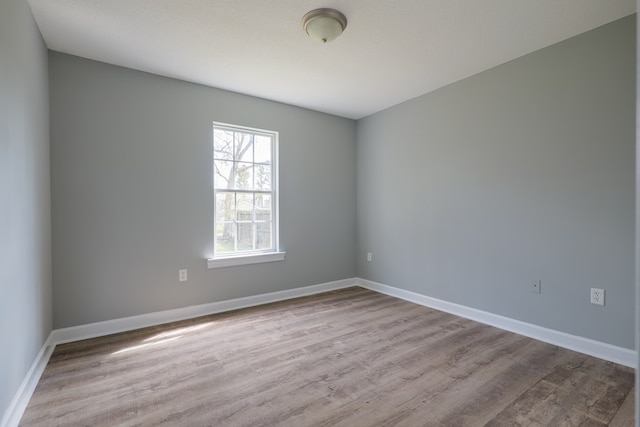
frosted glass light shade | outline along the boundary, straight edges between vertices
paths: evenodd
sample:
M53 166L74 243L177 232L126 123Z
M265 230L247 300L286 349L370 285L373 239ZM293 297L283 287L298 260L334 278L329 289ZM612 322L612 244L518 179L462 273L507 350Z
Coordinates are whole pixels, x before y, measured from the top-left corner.
M306 13L302 20L302 24L305 31L311 38L319 42L324 43L329 42L337 38L343 32L346 27L347 23L346 17L341 13L333 9L317 9Z

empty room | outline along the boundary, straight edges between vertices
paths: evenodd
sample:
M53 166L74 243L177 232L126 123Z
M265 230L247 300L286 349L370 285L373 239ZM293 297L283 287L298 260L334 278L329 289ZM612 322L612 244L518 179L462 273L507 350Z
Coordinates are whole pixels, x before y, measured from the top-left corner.
M638 426L638 321L636 194L637 4L634 0L321 1L124 0L2 0L0 12L0 426L294 426Z

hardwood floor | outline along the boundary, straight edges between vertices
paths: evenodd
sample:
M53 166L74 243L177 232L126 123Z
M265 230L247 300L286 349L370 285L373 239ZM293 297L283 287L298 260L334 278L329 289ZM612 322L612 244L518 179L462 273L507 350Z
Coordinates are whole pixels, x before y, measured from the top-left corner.
M634 370L361 288L348 289L57 346L26 410L21 426L130 426L155 425L226 426L634 426Z

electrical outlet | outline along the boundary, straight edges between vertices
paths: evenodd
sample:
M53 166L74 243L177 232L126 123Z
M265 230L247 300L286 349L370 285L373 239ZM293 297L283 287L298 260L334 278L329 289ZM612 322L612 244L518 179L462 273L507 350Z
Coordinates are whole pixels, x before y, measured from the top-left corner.
M371 252L367 252L367 261L370 262L372 261L372 254Z
M536 280L531 282L531 286L530 291L533 293L540 294L541 292L541 280Z
M179 272L178 277L180 282L184 282L187 281L187 269L180 269Z
M605 306L605 290L603 289L595 288L591 288L590 297L590 302L593 304Z

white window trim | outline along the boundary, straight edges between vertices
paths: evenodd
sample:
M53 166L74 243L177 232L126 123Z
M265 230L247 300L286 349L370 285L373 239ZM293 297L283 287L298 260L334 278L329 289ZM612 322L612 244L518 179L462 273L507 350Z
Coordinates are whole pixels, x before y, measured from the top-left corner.
M286 252L265 252L267 253L248 254L232 256L228 257L210 258L207 261L207 266L209 269L226 267L270 262L279 261L283 261L285 258Z
M272 193L275 209L273 221L273 237L274 246L273 250L258 252L226 254L219 256L214 256L207 259L207 265L208 269L273 262L278 261L284 261L286 252L279 250L279 163L279 132L275 131L267 131L260 129L218 122L213 122L214 127L216 126L232 128L258 133L267 133L275 135L275 143L273 147L272 167L274 168L274 173L272 179Z

